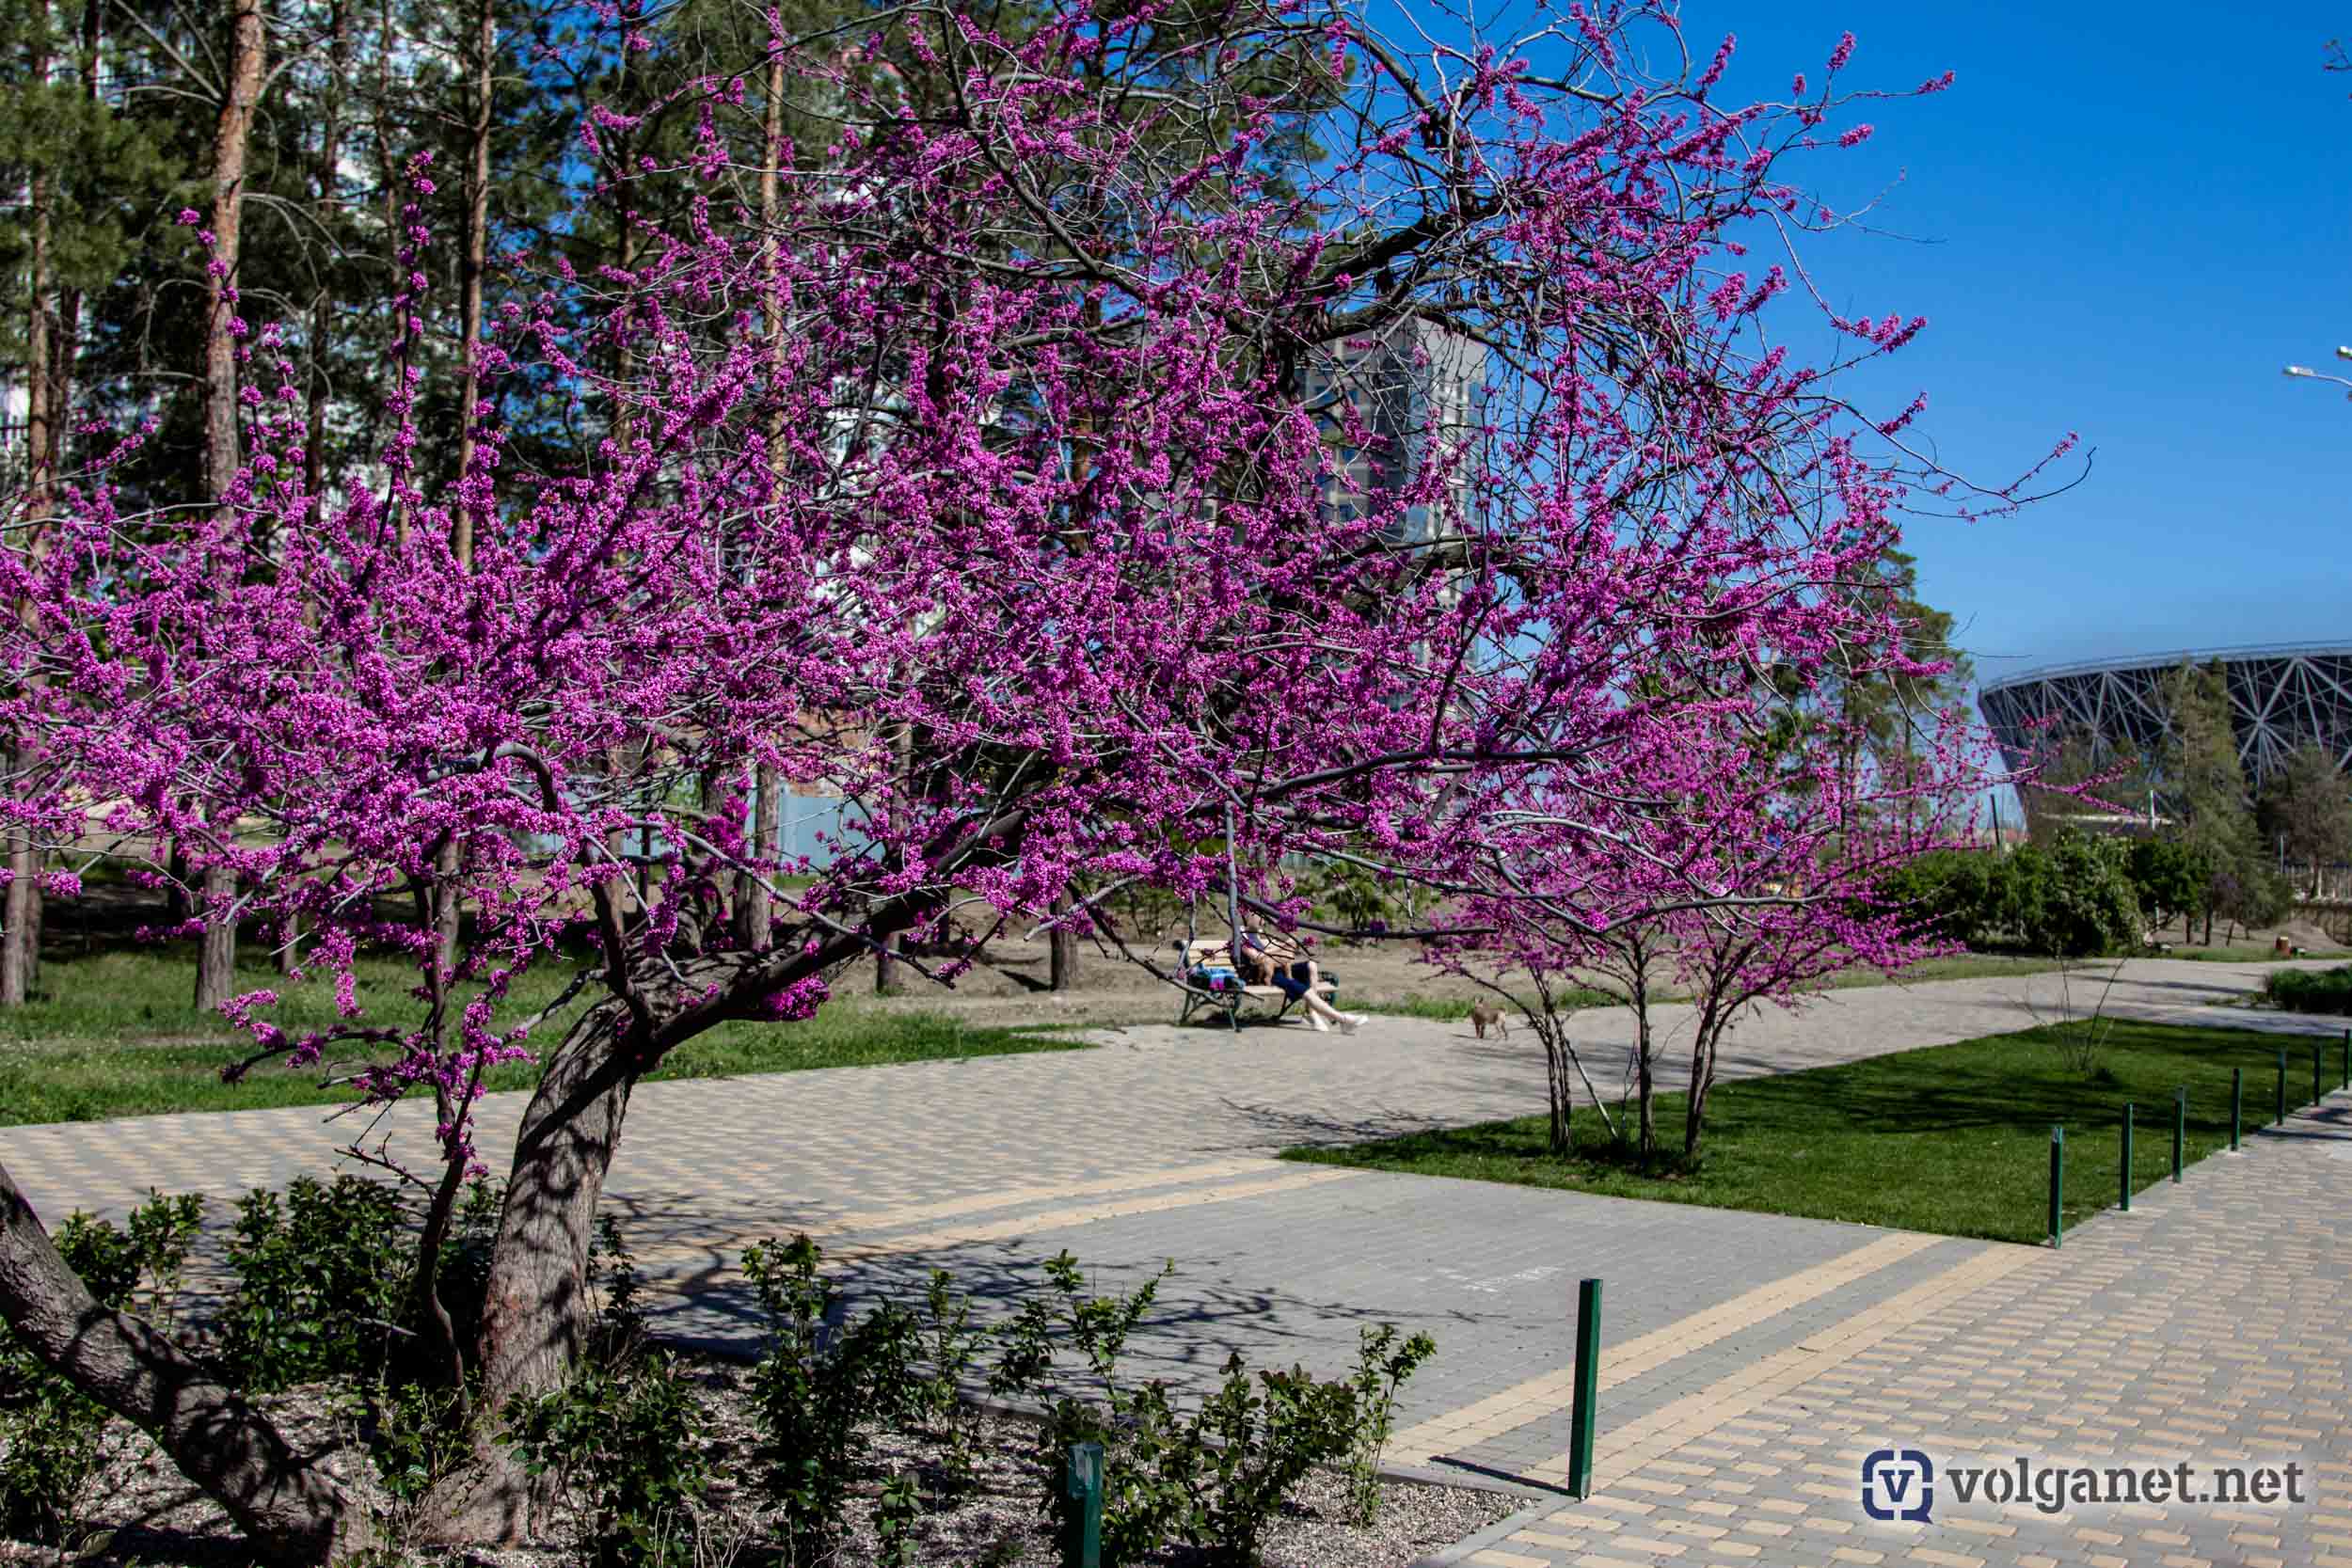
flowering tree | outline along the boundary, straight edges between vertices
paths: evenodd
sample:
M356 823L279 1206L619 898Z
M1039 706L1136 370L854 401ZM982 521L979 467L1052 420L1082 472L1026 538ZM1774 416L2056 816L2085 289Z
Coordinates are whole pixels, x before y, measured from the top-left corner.
M1878 890L1890 870L1934 848L1961 842L1974 824L1971 802L1989 778L1985 737L1955 712L1937 715L1902 771L1853 770L1846 721L1792 707L1780 682L1734 680L1701 722L1688 710L1617 753L1623 768L1613 795L1563 790L1534 770L1508 783L1479 809L1491 831L1471 845L1454 874L1470 892L1459 901L1467 932L1428 944L1431 958L1461 974L1500 972L1488 985L1521 1006L1548 1055L1553 1152L1569 1150L1569 1093L1585 1069L1569 1035L1580 990L1597 985L1632 1010L1635 1037L1628 1069L1637 1109L1627 1135L1644 1161L1656 1158L1660 1047L1650 1008L1668 983L1687 989L1692 1003L1682 1159L1698 1155L1719 1048L1728 1027L1756 1002L1797 1006L1828 975L1855 967L1894 971L1950 946ZM1509 990L1514 976L1527 980L1532 997Z
M597 436L574 470L520 472L485 396L459 478L430 487L412 350L432 236L411 214L388 443L325 504L308 492L297 370L273 325L236 321L246 458L215 510L135 514L94 473L41 526L8 531L5 721L39 742L10 781L9 816L51 851L118 856L238 890L203 918L259 920L291 943L297 982L338 987L343 1022L290 1038L262 992L230 1004L261 1059L347 1064L363 1099L431 1098L439 1130L413 1314L452 1383L494 1406L561 1380L580 1342L589 1228L635 1083L674 1049L724 1020L807 1018L840 970L976 895L1003 917L1045 915L1075 879L1199 893L1325 849L1443 885L1465 860L1522 863L1531 798L1549 816L1610 811L1678 736L1721 758L1727 673L1772 667L1793 683L1885 657L1886 631L1823 591L1887 540L1901 420L1873 430L1758 334L1786 274L1748 270L1735 244L1810 217L1783 160L1821 144L1844 100L1800 81L1788 102L1725 109L1711 101L1727 59L1661 82L1638 63L1678 54L1672 15L1646 3L1608 4L1517 48L1406 50L1340 12L1248 9L1156 35L1153 8L1105 18L1071 0L1016 40L925 0L772 52L839 136L824 149L769 148L758 205L728 195L739 77L704 78L666 103L599 108L581 132L592 151L656 112L704 127L683 171L609 162L608 203L657 171L709 181L673 230L640 224L627 266L544 277L498 302L471 371L489 386L523 384ZM365 1528L337 1492L165 1339L89 1304L1 1172L0 1310L42 1355L144 1425L280 1560L315 1560ZM433 1277L487 1069L531 1057L541 1077L518 1128L478 1343L459 1343ZM1421 420L1412 461L1337 507L1331 448L1395 440L1324 392L1379 344L1425 369L1432 342L1476 347L1486 396ZM859 830L823 868L781 863L746 800L755 782L821 786L854 801ZM1597 910L1659 909L1661 886L1629 847L1528 888ZM511 1537L526 1526L522 1478L491 1450L443 1513L449 1534ZM421 1025L389 1029L358 1009L352 967L363 951L404 955L429 1006ZM1768 842L1760 795L1689 794L1702 844ZM547 964L575 970L558 1037L507 1003L517 977ZM1899 346L1917 322L1838 321L1864 356ZM1748 898L1748 879L1667 898L1691 911ZM1279 158L1311 113L1324 159ZM1265 97L1269 51L1299 61Z

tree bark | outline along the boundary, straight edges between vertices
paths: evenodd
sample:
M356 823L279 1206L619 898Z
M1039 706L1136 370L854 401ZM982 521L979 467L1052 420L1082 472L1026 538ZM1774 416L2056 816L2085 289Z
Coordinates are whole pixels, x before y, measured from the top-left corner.
M237 890L236 873L227 865L214 864L205 869L200 914L203 921L193 1004L199 1011L211 1012L235 994L235 967L237 923L232 909Z
M784 783L778 769L763 763L755 767L749 849L761 873L739 872L733 900L737 942L749 952L764 952L771 942L772 909L759 877L772 874L782 841ZM783 314L774 269L778 255L776 232L780 212L780 169L785 77L783 55L771 56L767 72L760 189L760 214L766 271L762 280L763 326L771 355L777 353L783 338ZM780 411L767 420L768 467L771 487L782 488L786 433Z
M215 132L213 168L215 190L211 222L214 236L202 380L207 494L216 505L225 504L238 469L241 452L237 414L236 344L229 326L235 310L243 202L249 141L264 71L266 44L260 0L229 0L230 55ZM233 918L223 918L236 893L233 871L215 863L204 875L204 932L195 988L195 1005L200 1011L214 1008L232 994L236 931Z
M1067 991L1074 988L1078 943L1075 930L1058 923L1049 930L1049 990L1056 993ZM1066 918L1072 911L1072 900L1066 895L1054 900L1051 912L1057 922Z
M587 1262L595 1217L636 1075L628 1016L619 1000L609 1000L586 1011L552 1054L521 1121L492 1255L477 1355L482 1375L481 1408L494 1413L514 1397L560 1386L581 1349L588 1324ZM478 1465L440 1502L431 1532L444 1540L519 1542L530 1533L534 1488L510 1449L485 1443L477 1452Z
M1633 999L1636 1027L1638 1119L1637 1150L1645 1165L1652 1157L1657 1148L1655 1045L1647 1006L1646 988L1635 988Z
M474 99L467 183L468 204L465 248L461 266L460 346L463 354L457 470L461 483L471 473L476 451L476 427L480 414L479 339L481 334L491 164L490 150L497 36L495 0L480 0L477 24ZM462 488L453 512L453 552L460 572L470 571L477 511ZM453 945L454 930L444 932L444 951Z
M763 765L755 768L749 848L753 859L762 868L760 872L743 871L737 875L734 901L735 932L739 944L749 952L765 952L772 941L773 912L761 876L771 875L779 854L782 833L783 783L778 769Z
M45 515L54 463L50 369L49 301L52 187L47 171L36 167L29 178L27 357L27 468L31 524L38 537ZM37 956L39 854L29 824L12 823L6 837L6 860L10 878L0 911L0 1006L22 1006L29 999ZM22 737L7 748L5 758L10 776L28 770L33 759L29 737ZM34 81L45 80L48 63L45 52L37 46L27 69ZM31 611L21 602L14 608L21 621Z
M1683 1155L1686 1162L1695 1159L1701 1147L1706 1105L1715 1072L1717 1048L1723 1022L1711 1006L1702 1006L1695 1022L1691 1077L1686 1104L1686 1121Z
M151 1434L188 1480L223 1506L268 1562L326 1565L373 1545L369 1512L289 1446L277 1428L171 1339L136 1317L101 1307L63 1261L6 1169L0 1166L0 1316L34 1355L88 1397Z

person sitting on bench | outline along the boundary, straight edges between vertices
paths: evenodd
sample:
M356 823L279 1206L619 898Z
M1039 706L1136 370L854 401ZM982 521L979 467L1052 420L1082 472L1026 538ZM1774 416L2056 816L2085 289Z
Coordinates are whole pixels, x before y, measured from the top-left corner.
M1239 962L1253 984L1272 985L1303 1008L1313 1030L1326 1033L1335 1023L1343 1034L1352 1035L1365 1020L1359 1015L1339 1012L1315 990L1321 979L1315 963L1284 938L1271 938L1246 928L1241 934Z

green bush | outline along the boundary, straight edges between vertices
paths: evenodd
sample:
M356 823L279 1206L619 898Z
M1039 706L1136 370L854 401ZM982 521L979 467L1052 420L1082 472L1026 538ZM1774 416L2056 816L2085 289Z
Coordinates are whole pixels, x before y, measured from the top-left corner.
M2064 958L2090 957L2137 949L2145 926L2128 871L2130 841L2070 832L2060 832L2047 850L2029 846L2006 858L2009 884L2008 923L2032 952Z
M2205 856L2199 849L2175 840L2150 838L2132 841L2126 863L2141 911L2152 924L2168 925L2205 904L2210 895L2214 873Z
M2352 1016L2352 964L2319 971L2276 970L2265 975L2265 997L2271 1005L2298 1013Z
M751 1393L767 1484L782 1509L784 1528L796 1560L819 1560L840 1534L850 1489L869 1461L868 1422L896 1427L935 1404L935 1394L915 1370L921 1351L920 1327L912 1314L887 1305L837 1330L828 1326L839 1305L838 1291L819 1274L820 1251L804 1233L787 1243L765 1242L747 1249L741 1262L768 1319L771 1338L751 1376Z
M1219 1390L1185 1418L1173 1409L1163 1381L1131 1386L1120 1377L1119 1362L1130 1335L1153 1304L1163 1272L1126 1295L1089 1295L1075 1261L1066 1251L1046 1262L1048 1291L1030 1297L1006 1330L1008 1354L991 1386L1002 1391L1042 1386L1062 1345L1074 1350L1085 1364L1088 1390L1054 1399L1040 1437L1044 1508L1062 1529L1071 1524L1063 1474L1070 1445L1095 1441L1104 1448L1103 1542L1106 1563L1139 1562L1177 1540L1202 1549L1223 1568L1251 1568L1259 1560L1263 1534L1299 1481L1316 1465L1343 1461L1350 1473L1352 1508L1369 1519L1378 1452L1387 1440L1395 1389L1435 1349L1425 1335L1399 1345L1390 1325L1363 1333L1358 1370L1346 1380L1318 1381L1300 1369L1251 1375L1237 1354L1228 1360Z
M46 1544L71 1544L77 1531L91 1483L105 1463L107 1411L83 1396L10 1336L0 1341L0 1532ZM102 1307L140 1312L167 1323L201 1213L201 1198L192 1194L170 1199L151 1192L151 1200L128 1216L127 1232L76 1212L60 1226L54 1240L58 1251Z
M691 1562L695 1508L708 1481L703 1447L709 1424L689 1380L667 1355L653 1355L618 1367L584 1359L568 1384L539 1398L516 1402L508 1411L508 1438L533 1477L548 1476L579 1499L590 1517L593 1559L602 1568L667 1568Z
M2004 941L2034 953L2072 958L2137 949L2144 925L2133 879L2130 841L2064 832L2049 847L2025 846L2007 855L1977 850L1941 850L1921 856L1880 879L1878 898L1899 909L1935 936L1970 947Z
M1877 892L1881 900L1899 908L1931 935L1965 946L1980 946L2001 913L1994 885L2004 867L2004 858L1985 851L1942 850L1921 855L1882 878Z
M346 1174L328 1185L302 1177L290 1183L284 1197L258 1188L240 1200L228 1254L238 1282L221 1321L220 1356L239 1386L264 1394L331 1376L381 1377L399 1330L412 1264L412 1239L399 1195L389 1186Z

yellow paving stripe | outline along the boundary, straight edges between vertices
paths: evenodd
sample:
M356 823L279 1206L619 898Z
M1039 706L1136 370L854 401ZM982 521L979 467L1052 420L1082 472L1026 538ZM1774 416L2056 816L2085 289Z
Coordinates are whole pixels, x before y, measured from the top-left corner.
M919 1251L954 1244L985 1242L1089 1225L1113 1219L1301 1189L1361 1175L1358 1170L1326 1167L1254 1182L1200 1188L1028 1214L979 1226L890 1236L869 1243L850 1243L840 1250L843 1257L871 1257Z
M1927 1280L1811 1336L1804 1342L1762 1358L1713 1384L1601 1436L1596 1459L1596 1480L1600 1486L1628 1478L1644 1465L1703 1437L1825 1370L1859 1355L1890 1336L2011 1273L2053 1256L2042 1249L1996 1243ZM1568 1456L1564 1452L1528 1470L1529 1479L1555 1482L1565 1481Z
M1276 1168L1285 1174L1262 1180L1185 1188L1174 1192L1152 1191L1176 1180L1198 1179L1200 1170L1144 1173L1122 1179L1077 1184L1079 1190L1147 1191L1145 1196L1039 1212L977 1225L946 1227L860 1241L842 1239L858 1234L847 1227L802 1227L828 1244L828 1259L834 1262L910 1253L1081 1227L1104 1221L1302 1189L1362 1174L1351 1169L1325 1167L1305 1170L1276 1161L1232 1162L1238 1172ZM762 1234L747 1230L739 1235L652 1244L637 1249L641 1262L736 1252ZM994 1194L987 1208L999 1208L1022 1201L1017 1188ZM904 1218L909 1210L877 1212ZM1071 1189L1041 1189L1057 1196Z
M1810 1302L1941 1243L1946 1238L1897 1232L1829 1260L1772 1282L1616 1347L1604 1357L1599 1385L1613 1387L1783 1312ZM1392 1442L1390 1451L1395 1462L1421 1465L1438 1454L1483 1442L1566 1409L1572 1398L1573 1368L1566 1366L1408 1428Z
M1281 1162L1261 1158L1230 1160L1154 1171L1134 1172L1082 1182L1002 1189L940 1202L851 1212L840 1216L833 1227L842 1230L884 1228L1059 1198L1069 1198L1216 1179L1251 1172L1284 1168Z

